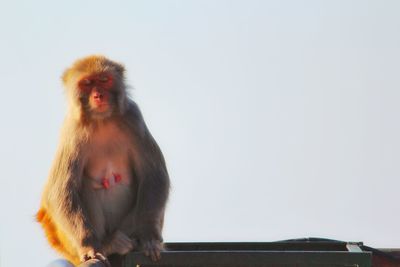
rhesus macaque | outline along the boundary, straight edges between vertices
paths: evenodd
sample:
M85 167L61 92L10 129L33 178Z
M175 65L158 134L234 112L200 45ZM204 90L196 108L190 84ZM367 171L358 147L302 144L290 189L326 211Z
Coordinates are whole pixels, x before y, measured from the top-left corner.
M154 260L158 260L163 247L161 234L164 216L164 212L169 190L169 179L164 159L158 146L148 130L136 103L127 96L123 66L102 56L90 56L77 61L64 73L62 78L69 102L69 110L64 123L58 149L42 197L41 206L36 218L41 224L51 245L67 259L75 265L90 259L99 259L108 264L107 257L112 254L123 255L134 249L141 249Z

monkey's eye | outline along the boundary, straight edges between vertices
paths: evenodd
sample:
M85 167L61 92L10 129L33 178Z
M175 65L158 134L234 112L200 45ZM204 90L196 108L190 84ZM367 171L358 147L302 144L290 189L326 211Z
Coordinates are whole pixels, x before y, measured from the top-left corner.
M101 76L97 79L101 82L105 82L103 83L108 82L109 78L106 76Z
M81 82L82 85L90 85L91 84L91 80L89 79L83 79Z
M92 80L88 79L89 78L85 78L81 80L80 80L78 85L79 85L80 90L85 93L90 92L92 85L93 85Z
M113 86L113 78L112 76L105 74L107 75L99 75L96 80L97 85L98 85L105 89L111 89Z

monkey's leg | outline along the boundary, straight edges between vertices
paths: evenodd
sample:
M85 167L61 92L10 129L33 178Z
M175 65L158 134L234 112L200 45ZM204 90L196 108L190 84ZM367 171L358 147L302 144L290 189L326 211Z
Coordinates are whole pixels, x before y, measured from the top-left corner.
M86 183L84 186L82 197L83 203L85 205L88 215L91 224L94 229L95 234L99 241L103 240L106 234L106 219L101 204L102 203L99 199L100 195L100 191L92 188Z
M84 195L83 193L84 202L87 205L88 215L94 228L97 237L102 243L102 247L101 251L103 255L107 257L112 254L116 253L117 254L123 255L134 249L134 243L127 235L122 232L118 230L110 235L106 233L107 224L107 220L106 215L103 210L101 198L104 192L102 190L98 190L94 189L89 186L85 186Z
M101 242L105 239L106 233L106 220L104 212L102 207L102 203L99 198L100 191L93 188L87 183L88 179L85 179L82 194L81 196L87 212L88 217L92 226L97 239ZM92 251L88 251L81 260L88 261L94 261L98 260L102 261L105 266L109 266L109 263L106 257L107 255L102 247L98 252Z

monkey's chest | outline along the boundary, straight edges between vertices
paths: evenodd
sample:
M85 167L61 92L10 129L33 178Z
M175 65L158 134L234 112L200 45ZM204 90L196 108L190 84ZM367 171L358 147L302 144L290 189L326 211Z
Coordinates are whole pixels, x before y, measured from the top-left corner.
M131 184L132 176L132 170L130 163L128 151L122 147L118 146L109 145L100 145L92 147L91 152L88 157L88 162L85 173L91 187L96 190L111 190L120 187L127 187Z
M87 148L86 161L84 172L84 177L85 191L88 192L87 197L92 207L93 221L99 220L95 218L103 217L108 229L112 230L134 204L136 190L133 185L133 173L132 158L130 152L132 149L132 144L129 136L115 125L111 124L105 124L98 128L93 133Z
M130 164L130 159L128 150L121 146L113 144L97 144L90 149L88 156L88 163L85 170L85 186L92 196L93 205L98 206L98 210L104 215L105 221L109 228L112 229L129 209L130 209L134 202L134 189L132 186L132 181L133 177L132 172L133 168Z

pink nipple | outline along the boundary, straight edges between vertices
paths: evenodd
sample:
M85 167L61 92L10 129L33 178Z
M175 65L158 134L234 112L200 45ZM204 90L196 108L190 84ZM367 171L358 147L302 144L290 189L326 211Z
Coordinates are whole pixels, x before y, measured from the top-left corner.
M108 179L107 178L103 178L102 180L102 184L105 189L108 189L110 187L110 183Z
M117 174L113 173L114 179L114 180L116 183L120 182L122 178L120 174Z

